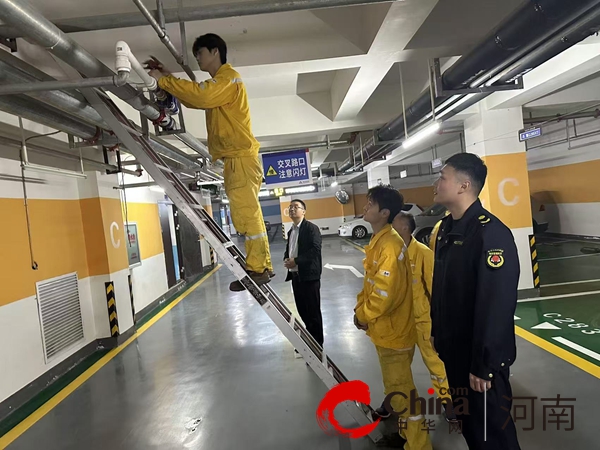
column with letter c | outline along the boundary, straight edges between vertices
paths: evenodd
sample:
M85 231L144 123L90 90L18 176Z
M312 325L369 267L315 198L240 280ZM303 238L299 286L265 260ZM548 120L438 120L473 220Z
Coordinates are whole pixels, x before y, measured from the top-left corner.
M519 141L518 132L523 126L522 108L487 110L485 100L480 106L480 111L465 121L465 135L466 151L481 156L488 169L488 177L480 197L485 208L500 219L511 229L518 249L521 272L518 289L534 288L530 246L530 237L533 233L533 224L525 144Z

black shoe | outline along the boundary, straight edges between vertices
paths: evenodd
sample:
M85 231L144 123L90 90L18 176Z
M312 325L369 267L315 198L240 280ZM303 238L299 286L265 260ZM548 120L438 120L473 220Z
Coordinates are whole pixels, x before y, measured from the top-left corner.
M384 435L383 438L375 443L375 447L394 448L399 448L403 449L407 441L403 438L397 433L390 435Z
M250 271L248 273L250 277L255 283L259 286L269 283L270 281L269 275L266 269L263 273L259 273ZM236 292L243 291L246 289L238 279L230 284L230 290Z
M452 406L449 405L448 402L443 402L445 420L449 423L457 423L458 421L457 417Z
M391 415L391 413L386 410L385 407L382 406L378 408L372 413L373 420L377 420L379 419L384 420L388 419Z

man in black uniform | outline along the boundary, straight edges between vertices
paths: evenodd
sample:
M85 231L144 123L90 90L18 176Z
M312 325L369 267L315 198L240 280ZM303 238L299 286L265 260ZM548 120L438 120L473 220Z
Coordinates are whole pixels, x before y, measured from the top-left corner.
M514 328L514 314L517 302L517 293L520 270L517 251L513 236L509 228L483 208L478 197L486 181L487 169L482 160L474 154L462 153L453 156L447 161L435 186L435 201L447 207L451 213L442 220L435 242L435 257L431 312L432 320L432 341L446 368L450 389L468 389L468 408L461 409L458 405L467 403L454 396L457 418L462 424L462 433L471 450L520 450L513 419L510 415L512 393L509 381L509 369L516 357L516 342Z

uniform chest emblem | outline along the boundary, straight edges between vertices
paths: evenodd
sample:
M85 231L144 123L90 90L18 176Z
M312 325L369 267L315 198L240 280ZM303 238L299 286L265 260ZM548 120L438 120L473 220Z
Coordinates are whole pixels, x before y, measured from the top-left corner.
M500 268L504 263L503 249L494 249L492 250L488 250L487 253L487 259L486 259L488 266L492 267L493 268Z

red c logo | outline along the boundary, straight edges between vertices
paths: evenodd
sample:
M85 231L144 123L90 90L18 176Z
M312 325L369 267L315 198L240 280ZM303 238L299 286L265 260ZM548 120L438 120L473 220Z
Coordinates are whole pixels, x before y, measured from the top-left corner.
M318 425L328 434L339 435L347 435L351 438L355 439L363 437L372 432L377 426L381 419L369 425L353 429L343 428L335 418L333 411L337 405L346 401L355 401L366 404L370 404L370 393L368 385L361 381L356 380L342 383L334 387L328 392L320 403L316 413Z

